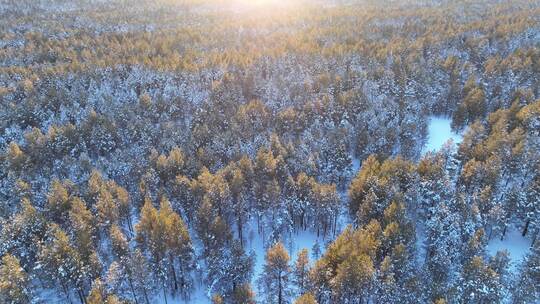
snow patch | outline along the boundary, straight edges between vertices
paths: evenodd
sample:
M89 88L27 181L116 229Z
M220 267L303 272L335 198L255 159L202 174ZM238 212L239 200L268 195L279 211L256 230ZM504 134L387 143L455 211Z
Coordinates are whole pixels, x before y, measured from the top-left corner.
M489 254L493 256L499 251L507 250L509 254L510 260L510 270L514 271L518 265L522 262L528 252L530 247L531 241L521 235L520 231L517 229L509 227L504 239L502 240L498 237L491 240L488 243L487 249Z
M428 139L427 144L423 151L424 155L427 152L440 150L447 141L452 140L454 144L459 144L462 140L462 135L457 133L453 132L451 126L451 119L443 117L432 116L429 120L428 131Z

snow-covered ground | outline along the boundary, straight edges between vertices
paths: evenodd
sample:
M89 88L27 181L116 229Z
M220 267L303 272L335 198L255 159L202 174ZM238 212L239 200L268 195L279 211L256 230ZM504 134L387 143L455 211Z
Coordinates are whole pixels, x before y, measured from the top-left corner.
M289 240L284 243L285 247L288 251L291 259L291 266L296 259L299 252L303 249L308 249L310 260L313 260L313 254L312 250L314 245L318 242L321 252L324 252L326 242L327 242L331 239L331 235L324 238L321 236L317 237L316 233L307 230L305 231L301 231L292 235ZM262 235L256 233L257 230L256 223L252 223L249 233L253 238L249 240L247 248L249 251L254 250L256 257L252 285L255 290L257 289L257 284L256 282L262 273L265 261L265 256L266 252L265 243Z
M451 126L451 119L443 117L431 116L428 127L428 140L423 152L439 150L445 143L451 139L455 144L461 143L462 139L462 135L456 133L452 131Z
M525 257L529 250L531 243L531 241L526 238L522 236L519 230L513 227L509 227L504 239L501 241L500 237L496 237L489 241L487 248L489 254L493 256L499 251L506 250L508 251L511 263L510 268L513 272L522 261Z

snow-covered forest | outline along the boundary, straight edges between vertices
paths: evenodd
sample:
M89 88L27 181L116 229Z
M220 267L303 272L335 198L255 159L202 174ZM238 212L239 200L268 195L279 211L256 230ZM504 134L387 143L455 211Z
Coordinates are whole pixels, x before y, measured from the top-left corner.
M250 304L507 303L540 304L540 1L529 0L0 0L0 304L39 303L126 304L175 303Z

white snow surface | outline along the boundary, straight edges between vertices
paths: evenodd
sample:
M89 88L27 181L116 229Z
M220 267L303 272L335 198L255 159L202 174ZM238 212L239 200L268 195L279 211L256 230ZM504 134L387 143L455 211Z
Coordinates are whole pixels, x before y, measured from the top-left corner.
M515 271L517 266L522 262L529 250L531 244L530 240L522 236L520 230L513 227L509 227L507 232L503 240L501 241L500 237L496 237L489 241L487 248L489 254L493 256L499 251L507 250L509 254L511 264L510 265L510 270Z
M306 230L293 234L290 240L286 241L284 244L291 258L291 268L299 253L303 248L308 249L310 259L312 262L312 248L318 240L321 249L321 253L324 252L325 245L331 236L327 236L326 239L321 236L317 237L316 233ZM252 286L256 291L257 287L257 280L263 272L266 252L265 243L263 239L263 236L257 233L257 228L256 223L252 223L249 228L249 234L254 237L248 240L247 251L254 251L256 256L254 270L254 274L252 282Z
M451 128L451 119L443 117L433 116L429 119L428 132L428 140L423 152L436 151L443 147L444 144L450 140L452 140L454 144L459 144L462 140L462 135L457 133L453 132Z

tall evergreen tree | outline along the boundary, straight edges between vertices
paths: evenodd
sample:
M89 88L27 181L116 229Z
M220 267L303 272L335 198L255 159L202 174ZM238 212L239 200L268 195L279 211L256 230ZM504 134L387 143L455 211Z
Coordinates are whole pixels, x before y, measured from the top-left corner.
M289 264L290 258L288 253L282 243L278 242L270 248L268 250L265 257L264 271L259 279L259 284L261 292L269 303L273 303L282 304L287 303L291 294L290 285L289 287L290 280L291 268Z
M536 241L522 263L519 267L518 275L513 291L513 303L534 303L540 300L540 241Z
M304 249L299 252L296 260L294 264L293 277L294 282L296 285L300 294L304 294L309 288L309 277L310 267L309 254L307 249Z
M2 257L0 267L0 302L8 304L30 303L32 298L30 288L30 283L28 275L20 265L19 260L15 257L9 254L7 254Z
M295 300L294 304L317 304L317 302L314 296L310 293L305 293L307 294L304 294Z

